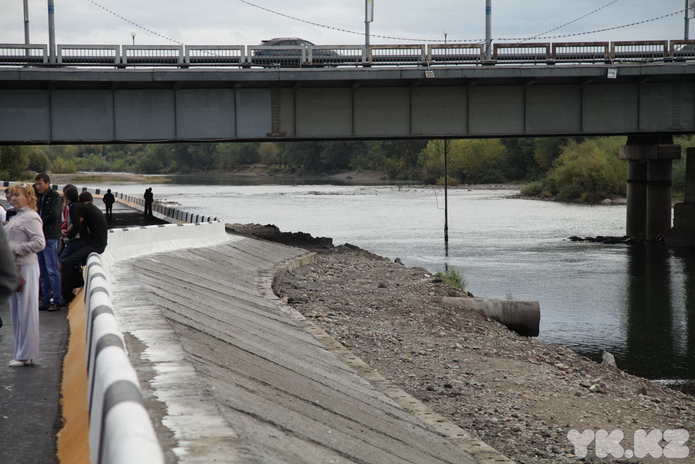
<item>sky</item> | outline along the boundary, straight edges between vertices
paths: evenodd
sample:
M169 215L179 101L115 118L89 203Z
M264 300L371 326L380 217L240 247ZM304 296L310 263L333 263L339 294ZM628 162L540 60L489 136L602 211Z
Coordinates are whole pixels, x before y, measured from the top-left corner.
M155 0L55 0L56 44L92 44L147 45L256 45L265 39L287 36L300 37L318 44L335 45L364 44L366 0L191 0L187 1ZM685 0L492 0L492 36L495 41L518 41L568 42L684 39ZM449 42L481 42L485 37L485 0L374 0L374 20L370 25L370 44L379 44L444 42L445 36ZM23 0L0 0L0 43L25 43ZM31 43L48 44L48 0L27 0ZM691 37L695 37L695 22L691 22Z

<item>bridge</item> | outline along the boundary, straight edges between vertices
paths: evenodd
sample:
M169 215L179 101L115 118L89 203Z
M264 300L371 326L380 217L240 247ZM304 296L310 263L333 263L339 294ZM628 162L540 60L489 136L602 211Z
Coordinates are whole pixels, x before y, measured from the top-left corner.
M674 135L695 133L695 41L671 41L495 44L491 59L486 61L483 44L462 44L339 46L130 46L58 45L55 53L45 45L0 44L0 144L46 144L369 139L450 138L629 135L631 139L620 155L629 162L628 236L656 239L671 229L671 161L680 157L680 148L671 142ZM685 238L695 236L695 214L682 214L676 225L686 228ZM688 184L695 187L695 171L689 168Z

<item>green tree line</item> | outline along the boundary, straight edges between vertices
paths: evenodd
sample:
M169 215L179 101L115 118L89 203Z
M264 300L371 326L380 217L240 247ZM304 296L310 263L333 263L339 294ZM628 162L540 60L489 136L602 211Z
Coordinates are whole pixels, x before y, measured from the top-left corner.
M23 146L0 146L0 175L7 180L24 179L33 171L68 173L80 171L107 172L131 172L143 174L231 173L249 167L290 174L329 174L349 170L382 172L391 179L443 185L446 172L449 185L463 184L524 183L523 193L528 195L554 197L567 201L598 202L605 198L624 196L626 187L626 163L618 159L619 147L627 142L625 137L549 137L533 138L431 140L331 141L284 142L139 144ZM686 136L675 139L683 148L684 158L674 163L674 190L681 193L684 187L685 149L695 145L694 137Z

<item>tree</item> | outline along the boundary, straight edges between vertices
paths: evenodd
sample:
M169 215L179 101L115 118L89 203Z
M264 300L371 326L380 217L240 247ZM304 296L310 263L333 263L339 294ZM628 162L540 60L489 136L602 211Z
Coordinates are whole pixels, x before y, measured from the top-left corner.
M624 137L603 137L584 141L579 143L573 141L563 148L560 156L554 163L553 168L549 176L551 185L555 186L555 193L559 199L567 201L577 200L590 203L594 203L613 196L624 196L626 192L626 164L618 158L619 147L625 144Z
M23 179L27 175L29 160L26 152L27 148L20 146L0 146L0 174L3 179L14 180Z

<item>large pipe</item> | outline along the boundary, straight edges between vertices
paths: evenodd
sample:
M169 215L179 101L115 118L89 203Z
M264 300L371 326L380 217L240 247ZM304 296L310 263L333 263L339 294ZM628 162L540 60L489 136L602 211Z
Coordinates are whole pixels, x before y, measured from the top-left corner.
M535 337L539 335L541 314L540 313L540 305L538 301L505 300L497 299L488 299L464 297L442 297L442 303L447 305L469 310L477 311L490 318L504 325L511 330L523 336L528 336Z

